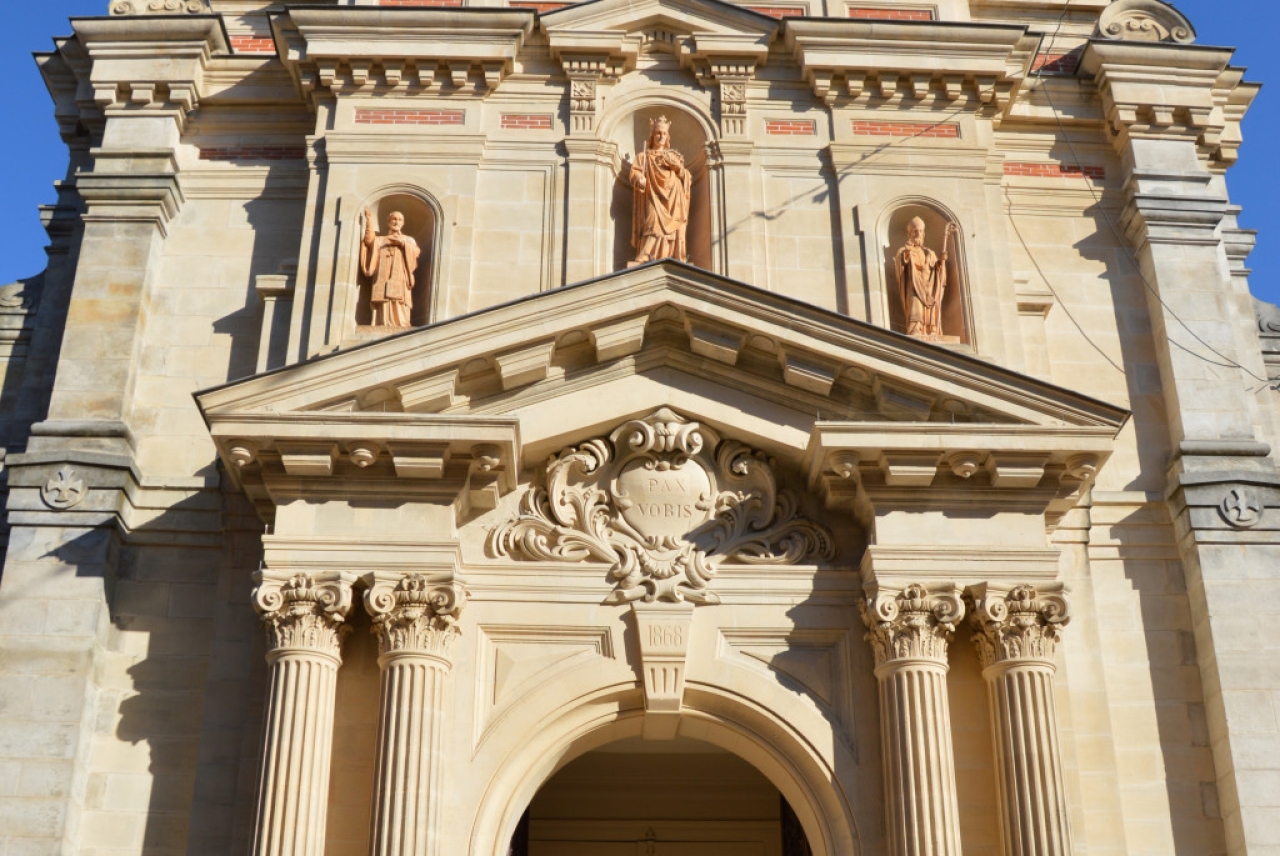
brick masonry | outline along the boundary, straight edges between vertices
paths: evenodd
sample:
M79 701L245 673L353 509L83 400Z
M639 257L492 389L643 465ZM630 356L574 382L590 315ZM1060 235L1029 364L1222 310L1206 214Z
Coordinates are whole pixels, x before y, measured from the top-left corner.
M816 132L815 123L811 120L765 120L765 130L768 135L794 135L813 136Z
M569 2L510 2L510 8L527 9L531 9L539 13L552 12L573 4Z
M869 121L856 120L852 121L852 131L854 135L870 136L920 137L927 138L950 138L955 139L960 137L960 130L958 124L950 123L903 122Z
M933 21L933 14L931 10L918 9L914 10L908 9L894 9L871 7L850 7L847 14L850 18L870 20L923 21Z
M1072 52L1060 53L1043 53L1038 55L1033 62L1032 71L1049 74L1075 75L1079 67L1081 52L1077 50Z
M283 146L262 145L254 146L200 147L199 159L203 161L303 160L307 154L305 148L300 146Z
M751 6L750 9L755 12L776 18L797 17L802 17L808 14L806 9L801 7L771 6Z
M1010 176L1024 177L1069 178L1086 177L1093 180L1102 181L1107 177L1105 167L1092 165L1072 165L1059 163L1007 162L1004 165L1004 174Z
M379 5L386 7L388 6L411 7L459 7L463 6L463 0L380 0Z
M465 111L459 110L373 109L357 109L355 118L356 124L395 125L464 125Z
M548 114L502 114L501 119L501 128L508 129L552 130L552 116Z
M238 54L272 54L276 52L274 40L268 37L238 35L230 38L233 51Z

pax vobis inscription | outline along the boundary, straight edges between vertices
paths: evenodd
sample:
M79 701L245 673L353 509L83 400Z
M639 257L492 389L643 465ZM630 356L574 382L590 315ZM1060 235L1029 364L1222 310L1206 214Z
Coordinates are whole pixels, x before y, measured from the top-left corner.
M721 562L791 565L815 558L830 559L835 552L831 535L824 527L801 516L798 495L778 487L771 460L744 444L720 439L714 431L664 408L645 419L628 421L609 435L565 450L548 463L545 487L531 487L522 498L519 516L495 528L490 539L490 553L515 559L607 562L616 585L609 602L654 601L713 603L719 599L707 588Z

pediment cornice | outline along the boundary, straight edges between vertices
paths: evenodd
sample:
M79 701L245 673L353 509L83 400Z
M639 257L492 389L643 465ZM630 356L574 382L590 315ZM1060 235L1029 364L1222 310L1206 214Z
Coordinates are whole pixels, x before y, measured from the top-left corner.
M897 505L917 503L929 490L954 493L958 504L982 492L985 502L1044 508L1075 496L1110 454L1115 436L1129 415L1122 409L977 359L682 264L659 261L368 343L196 395L227 468L263 503L281 496L403 492L457 496L466 507L489 506L514 485L513 474L569 444L663 405L807 470L810 483L838 506L850 491ZM379 472L397 483L367 484Z

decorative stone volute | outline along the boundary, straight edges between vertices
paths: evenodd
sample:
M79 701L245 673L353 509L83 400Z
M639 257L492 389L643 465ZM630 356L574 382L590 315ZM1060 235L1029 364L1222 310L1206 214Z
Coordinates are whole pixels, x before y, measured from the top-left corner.
M1159 0L1117 0L1102 12L1099 22L1099 34L1104 38L1117 40L1190 44L1195 41L1195 32L1188 19L1172 6Z
M971 613L970 620L974 630L973 640L984 668L1017 661L1028 661L1053 665L1062 630L1070 619L1065 586L1058 583L1040 586L1020 585L1009 588L984 584L970 587Z
M340 643L350 629L346 619L353 604L352 585L355 576L342 573L275 575L268 571L261 571L255 574L258 585L253 594L253 602L267 632L270 653L291 649L304 649L340 660Z
M664 408L645 418L624 423L607 438L594 439L563 451L548 463L544 487L531 487L522 500L519 516L495 529L489 541L490 554L534 561L596 561L611 564L610 577L618 584L609 602L652 601L714 603L719 600L708 588L720 562L785 565L833 557L835 544L826 528L802 517L798 494L779 488L770 458L736 441L722 441L714 431Z
M110 14L114 16L130 15L201 14L213 14L207 0L113 0L110 7Z
M403 653L432 654L448 659L454 642L460 632L457 624L466 601L466 591L458 581L439 582L422 575L413 574L406 576L379 576L365 595L365 606L373 620L373 632L378 637L380 655Z
M946 663L948 644L965 612L958 588L952 584L943 584L927 587L922 584L910 584L900 591L870 583L866 598L859 602L859 609L869 630L866 637L873 647L877 668L889 662L911 659L923 659Z

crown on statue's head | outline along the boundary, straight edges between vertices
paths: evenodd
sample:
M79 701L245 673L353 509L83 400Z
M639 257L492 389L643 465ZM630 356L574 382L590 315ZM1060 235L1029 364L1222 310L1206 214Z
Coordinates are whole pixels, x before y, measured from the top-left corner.
M665 116L660 116L650 121L651 133L659 128L664 128L669 131L671 124L670 120Z

